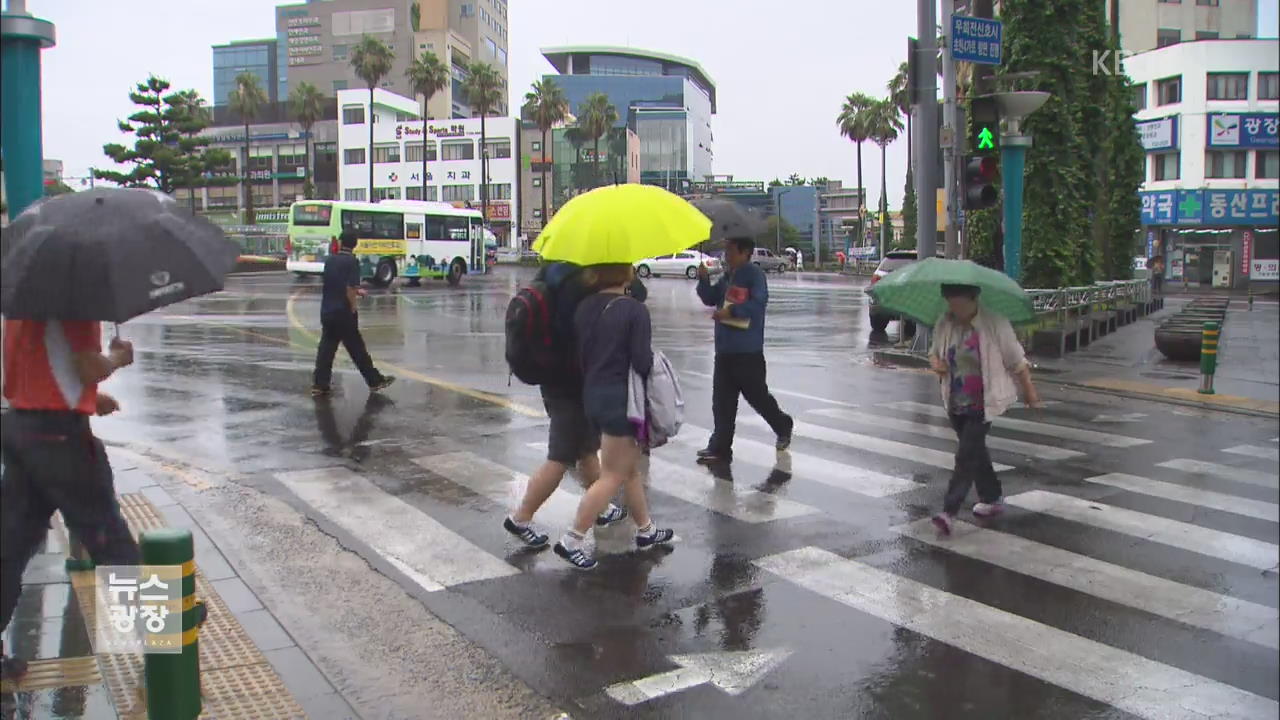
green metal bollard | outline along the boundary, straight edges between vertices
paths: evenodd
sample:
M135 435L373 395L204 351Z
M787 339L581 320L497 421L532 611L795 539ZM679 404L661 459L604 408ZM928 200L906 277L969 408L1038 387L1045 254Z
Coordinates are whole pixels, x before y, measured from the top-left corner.
M86 549L72 531L68 528L67 532L68 544L68 554L63 565L67 572L86 571L93 571L96 566Z
M175 528L166 528L142 533L140 544L143 564L150 566L181 566L181 634L182 652L178 654L149 653L144 655L146 695L149 720L195 720L202 711L198 646L198 628L204 619L205 607L195 601L195 566L193 558L193 540L190 530Z
M1200 355L1202 376L1202 383L1198 393L1203 394L1214 394L1213 379L1216 368L1220 331L1217 322L1205 322L1203 326L1201 351Z

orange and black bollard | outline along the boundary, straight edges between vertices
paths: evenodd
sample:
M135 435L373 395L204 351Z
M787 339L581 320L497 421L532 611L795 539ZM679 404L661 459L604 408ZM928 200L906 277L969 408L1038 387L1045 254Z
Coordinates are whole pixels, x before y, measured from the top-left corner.
M1207 322L1203 325L1201 350L1200 354L1202 377L1202 383L1198 393L1203 394L1215 394L1213 387L1213 382L1217 359L1220 332L1218 323L1213 322Z

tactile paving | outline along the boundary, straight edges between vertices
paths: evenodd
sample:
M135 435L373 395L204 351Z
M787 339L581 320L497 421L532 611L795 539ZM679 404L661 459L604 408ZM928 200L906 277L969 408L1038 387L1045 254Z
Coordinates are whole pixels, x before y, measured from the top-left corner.
M0 686L5 693L9 693L98 684L102 682L96 656L34 660L29 662L27 672L18 682L4 681Z
M286 720L305 719L306 715L274 670L197 567L196 572L196 596L207 608L207 619L200 629L199 641L203 711L199 718L223 720ZM146 720L146 708L143 659L141 655L98 654L99 674L106 682L121 720ZM164 521L146 497L140 494L120 495L120 508L136 538L142 531L166 527ZM92 643L96 618L93 598L96 588L94 573L90 571L70 572L72 585L83 612Z

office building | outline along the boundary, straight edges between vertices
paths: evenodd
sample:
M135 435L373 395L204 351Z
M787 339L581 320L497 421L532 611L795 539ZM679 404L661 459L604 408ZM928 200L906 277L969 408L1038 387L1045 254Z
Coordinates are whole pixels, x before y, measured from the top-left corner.
M814 249L818 247L819 217L819 188L813 185L800 185L798 186L773 186L769 188L771 213L780 214L783 221L794 229L801 239L802 250L812 259Z
M716 109L716 87L706 72L694 61L668 54L630 48L603 46L572 46L542 49L542 54L559 74L544 76L562 88L574 114L579 114L588 96L597 92L605 93L618 112L616 127L630 129L639 138L641 182L660 185L678 193L689 183L711 176L714 154L710 120Z
M1208 39L1255 39L1258 33L1257 22L1258 0L1107 0L1107 12L1111 13L1111 3L1119 1L1119 21L1122 49L1128 53L1138 53L1186 41Z
M275 39L235 41L225 45L213 46L213 83L214 93L212 104L216 106L226 105L230 94L236 87L236 79L241 73L248 72L256 76L269 101L275 102L288 97L284 74L280 72L280 47Z
M1202 285L1241 286L1251 281L1277 281L1280 256L1277 227L1280 217L1280 144L1276 130L1280 120L1280 40L1195 40L1148 51L1127 58L1124 67L1135 88L1139 134L1147 155L1146 178L1142 188L1142 225L1145 257L1163 257L1168 280Z
M361 202L369 199L369 160L374 164L373 200L395 199L440 201L481 210L482 156L488 156L488 224L502 246L510 246L519 233L520 172L514 150L520 146L519 123L515 118L490 117L485 120L487 136L484 148L480 147L481 119L475 118L428 121L425 139L417 100L378 89L373 98L374 144L369 158L369 93L364 90L343 90L338 92L339 121L338 126L339 198ZM424 152L427 161L426 190L424 197L422 167Z
M330 97L343 89L368 88L356 75L350 63L351 52L366 34L382 41L394 51L393 67L378 86L401 96L414 96L405 73L411 62L426 52L434 52L451 71L452 82L432 98L427 114L432 119L466 118L474 114L461 91L466 65L475 59L493 65L506 84L508 75L507 36L507 5L505 0L414 0L410 2L386 3L379 0L314 0L305 3L276 6L276 24L279 70L282 86L291 89L301 82L309 82ZM499 106L490 110L493 115L509 114L509 92L504 92ZM281 97L287 97L287 90L281 90Z
M817 254L819 258L833 259L836 251L843 251L847 248L862 245L875 245L879 238L871 232L869 222L863 226L867 231L862 240L858 242L857 235L858 219L863 203L857 188L845 188L840 180L831 180L818 188L819 208L819 248ZM864 197L866 188L862 190Z
M602 185L640 182L640 146L638 136L627 127L613 127L599 142L599 163L595 162L596 143L587 138L581 129L571 124L554 127L547 134L547 148L543 148L541 131L532 123L522 122L520 163L522 176L521 195L523 211L521 226L527 240L535 238L545 223L543 215L543 182L547 183L547 211L548 217L572 197Z

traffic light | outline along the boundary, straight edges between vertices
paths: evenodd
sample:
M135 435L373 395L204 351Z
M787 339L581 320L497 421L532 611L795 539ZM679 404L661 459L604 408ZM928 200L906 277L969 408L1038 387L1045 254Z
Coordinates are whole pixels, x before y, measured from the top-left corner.
M963 207L967 210L977 210L992 207L997 201L998 193L994 184L998 174L996 158L990 156L972 155L965 158L964 175L964 194Z
M988 97L977 97L972 99L969 111L970 122L968 140L967 152L982 155L993 155L997 153L999 148L999 110L994 98Z

